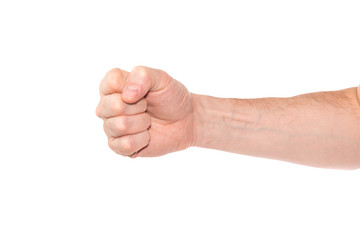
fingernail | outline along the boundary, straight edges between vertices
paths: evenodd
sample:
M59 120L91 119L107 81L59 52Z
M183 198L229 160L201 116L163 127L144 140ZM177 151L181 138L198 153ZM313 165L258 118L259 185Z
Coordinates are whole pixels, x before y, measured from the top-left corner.
M129 98L133 97L137 96L137 95L139 91L139 87L136 85L131 85L127 86L123 93L123 95L127 96L125 97L131 97Z

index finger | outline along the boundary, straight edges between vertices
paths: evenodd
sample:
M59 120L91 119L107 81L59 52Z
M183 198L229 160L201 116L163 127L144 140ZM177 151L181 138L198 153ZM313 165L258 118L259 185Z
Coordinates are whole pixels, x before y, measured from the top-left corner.
M100 93L101 96L116 93L120 93L123 91L129 72L122 70L118 68L114 68L109 71L106 74L103 80L101 81L99 89Z

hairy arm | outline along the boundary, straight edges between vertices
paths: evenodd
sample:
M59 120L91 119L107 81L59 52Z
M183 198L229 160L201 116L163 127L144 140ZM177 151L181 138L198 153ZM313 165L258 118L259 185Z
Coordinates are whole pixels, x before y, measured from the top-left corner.
M350 169L360 168L360 107L359 102L360 90L355 87L343 90L331 92L323 92L313 93L287 98L237 99L224 99L195 94L191 95L194 108L194 131L193 146L209 148L248 155L287 161L299 164L327 168Z
M162 70L139 66L129 72L119 69L112 69L105 76L100 85L100 101L97 107L97 115L104 120L104 130L108 138L110 148L120 155L133 157L150 157L163 155L168 153L185 149L190 146L195 146L215 149L249 155L282 160L300 164L326 168L351 169L360 168L360 88L351 88L338 91L313 93L287 98L236 99L226 98L218 98L190 93L186 87Z

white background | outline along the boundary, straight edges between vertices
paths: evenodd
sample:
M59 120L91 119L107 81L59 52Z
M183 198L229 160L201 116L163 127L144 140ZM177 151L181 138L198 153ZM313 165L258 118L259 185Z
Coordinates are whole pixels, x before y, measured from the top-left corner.
M195 148L152 159L128 159L114 154L108 147L101 120L95 116L95 108L98 102L98 84L106 72L114 66L129 70L138 64L163 69L183 83L193 92L223 97L247 98L277 96L291 96L307 92L355 87L360 83L360 7L358 1L286 1L103 1L2 1L0 8L0 239L241 239L360 239L360 172L317 169L271 160L243 156L212 150Z

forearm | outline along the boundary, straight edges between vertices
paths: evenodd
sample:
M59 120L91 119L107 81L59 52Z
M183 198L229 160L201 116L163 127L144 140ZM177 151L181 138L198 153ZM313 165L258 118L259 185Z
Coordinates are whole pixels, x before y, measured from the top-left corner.
M295 163L319 167L338 168L360 168L360 108L355 87L339 91L314 93L287 98L241 99L224 99L192 94L192 99L195 111L194 146L216 149L253 156L283 160Z

